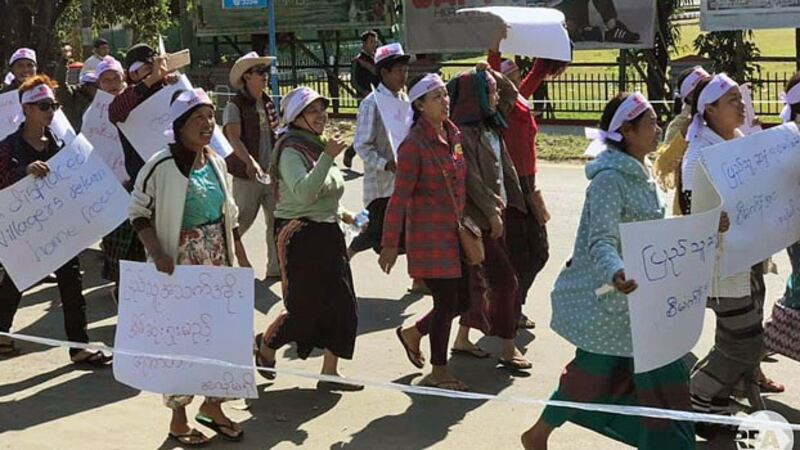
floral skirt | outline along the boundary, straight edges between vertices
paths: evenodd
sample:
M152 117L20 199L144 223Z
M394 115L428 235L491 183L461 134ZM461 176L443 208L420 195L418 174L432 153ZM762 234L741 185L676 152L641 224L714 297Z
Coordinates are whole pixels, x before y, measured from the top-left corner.
M228 261L224 227L223 222L210 223L212 224L201 225L200 227L182 230L180 236L177 263L181 265L199 265L226 266L230 265L230 261Z
M228 266L227 248L225 240L224 227L221 222L217 222L190 229L181 230L177 264L184 265L195 265ZM163 399L164 403L168 408L173 409L184 407L191 403L194 397L193 395L180 395L164 394ZM216 397L206 397L207 403L220 403L232 399Z

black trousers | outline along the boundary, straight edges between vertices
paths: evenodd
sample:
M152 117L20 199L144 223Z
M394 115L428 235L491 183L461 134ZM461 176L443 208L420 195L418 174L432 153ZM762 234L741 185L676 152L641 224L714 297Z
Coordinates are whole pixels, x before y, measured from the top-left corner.
M69 341L84 343L88 342L85 298L82 293L82 277L80 273L79 257L75 257L55 272L63 309L64 324L67 337ZM22 297L22 293L17 288L7 273L0 284L0 331L9 332ZM79 349L70 349L70 355L74 355L82 350Z
M569 29L578 29L589 26L589 0L566 0L556 7L565 14ZM612 19L617 19L617 11L613 0L591 0L597 10L600 14L604 23L608 23Z

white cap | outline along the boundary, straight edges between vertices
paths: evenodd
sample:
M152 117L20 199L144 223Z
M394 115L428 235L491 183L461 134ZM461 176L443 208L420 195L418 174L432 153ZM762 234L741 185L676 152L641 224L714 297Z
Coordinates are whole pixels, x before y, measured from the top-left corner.
M392 43L377 48L375 55L375 64L378 65L383 61L389 59L403 59L407 62L410 58L410 55L406 55L400 43Z
M98 78L95 71L89 71L88 72L84 72L80 77L80 84L95 83L96 83Z
M501 73L506 76L515 71L518 70L518 67L514 61L510 59L507 59L501 63L500 70Z
M124 70L121 63L112 56L106 56L96 67L95 72L97 80L105 72L111 70L119 73L124 76Z
M173 124L185 114L198 106L205 105L213 107L214 105L207 93L201 87L196 89L184 91L172 102L169 112L169 123ZM168 137L171 142L175 142L174 139L173 127L169 126L164 135Z
M23 59L27 59L37 63L36 52L29 48L18 48L12 55L9 62L9 65L13 65L17 61Z
M305 86L301 86L287 93L281 100L281 109L283 112L283 118L286 125L290 124L302 113L305 108L318 99L322 99L327 107L329 100L314 90Z

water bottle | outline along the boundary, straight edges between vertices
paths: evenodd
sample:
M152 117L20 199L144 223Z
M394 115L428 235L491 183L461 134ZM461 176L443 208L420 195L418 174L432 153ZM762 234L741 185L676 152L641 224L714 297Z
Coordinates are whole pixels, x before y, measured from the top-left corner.
M346 241L349 247L350 242L358 235L363 231L365 227L369 220L369 210L362 210L359 214L354 217L354 224L348 224L344 226L345 236Z

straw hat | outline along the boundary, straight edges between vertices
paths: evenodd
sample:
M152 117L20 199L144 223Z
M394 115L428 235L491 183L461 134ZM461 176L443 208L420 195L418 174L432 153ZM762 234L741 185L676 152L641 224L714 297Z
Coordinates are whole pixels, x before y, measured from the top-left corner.
M243 88L242 75L254 66L263 65L271 65L275 58L270 56L260 56L254 51L246 54L238 59L237 60L231 69L229 75L229 84L236 90Z

